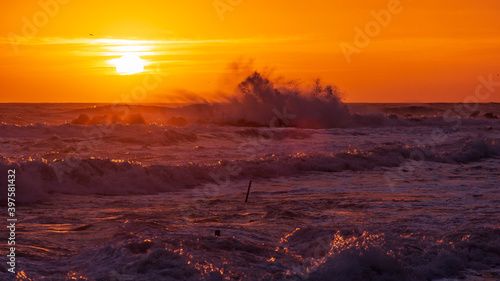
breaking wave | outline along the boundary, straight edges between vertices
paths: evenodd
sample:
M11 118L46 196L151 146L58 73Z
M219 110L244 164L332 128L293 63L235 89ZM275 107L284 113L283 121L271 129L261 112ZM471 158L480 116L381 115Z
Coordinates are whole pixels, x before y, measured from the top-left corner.
M202 125L236 126L243 127L293 127L314 129L395 126L438 126L459 127L463 125L490 126L498 124L498 115L500 115L497 104L425 104L415 105L401 104L371 105L347 104L342 101L343 93L336 86L326 84L318 80L308 86L297 82L283 82L278 79L274 81L265 75L258 72L253 72L240 82L230 94L221 94L221 101L184 105L141 105L133 104L67 105L68 109L64 110L54 105L41 106L37 105L7 105L6 112L11 112L3 122L10 125L31 125L36 122L57 125L67 123L77 126L91 126L109 124L118 124L136 126L155 124L177 127L183 127L195 124Z
M271 155L257 159L221 161L215 164L203 164L191 163L176 165L154 165L144 166L137 163L108 159L72 158L52 162L40 161L28 161L20 163L11 163L0 157L1 170L11 169L15 168L18 172L18 185L23 186L17 193L17 200L29 202L47 200L50 193L116 195L145 194L153 194L191 188L207 183L215 183L222 187L227 187L232 180L240 180L256 178L271 178L283 176L292 176L309 172L339 172L345 170L363 171L383 167L397 167L410 160L450 163L467 163L490 157L500 156L500 141L485 137L460 140L453 144L442 145L437 147L411 146L400 144L381 146L363 151L347 152L328 155L298 154L279 157ZM6 173L2 173L0 180L6 181ZM414 151L419 152L420 157L414 157Z

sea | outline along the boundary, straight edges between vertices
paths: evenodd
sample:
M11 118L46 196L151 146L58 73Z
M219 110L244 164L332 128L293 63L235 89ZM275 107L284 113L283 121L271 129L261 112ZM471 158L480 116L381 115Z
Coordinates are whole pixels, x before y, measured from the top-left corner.
M345 104L329 87L317 88L307 95L297 91L284 91L250 81L240 89L245 95L222 103L175 104L112 104L86 103L0 104L0 173L3 226L0 280L145 280L437 280L500 280L500 103ZM7 197L15 198L15 273L10 272L9 258ZM8 195L8 170L15 170L15 196Z

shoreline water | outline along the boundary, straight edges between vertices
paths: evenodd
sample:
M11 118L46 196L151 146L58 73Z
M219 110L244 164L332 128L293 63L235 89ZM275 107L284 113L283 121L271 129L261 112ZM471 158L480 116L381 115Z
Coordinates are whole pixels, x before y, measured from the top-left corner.
M447 164L435 163L413 179L391 190L384 185L383 173L379 170L365 172L313 173L291 178L287 177L255 181L249 202L244 204L246 185L242 180L215 195L207 196L203 193L204 188L153 195L121 196L69 195L55 195L52 201L22 207L23 219L23 243L20 247L21 257L21 268L31 279L38 276L37 268L44 268L47 276L62 277L69 273L93 280L122 276L134 276L134 280L162 280L161 276L191 280L214 280L223 276L244 280L280 280L286 276L287 280L323 280L334 273L342 281L342 274L373 280L382 272L383 280L422 280L428 278L435 280L455 274L464 275L470 265L478 275L480 271L490 272L500 257L495 253L498 243L500 219L498 210L500 194L495 185L496 170L489 169L483 180L473 186L466 182L457 182L456 175L477 174L475 163L451 168ZM499 165L498 159L490 159L484 165ZM221 237L214 237L213 229L221 229ZM98 262L105 259L112 262L104 264Z
M16 209L19 220L16 229L18 279L24 280L309 280L451 280L458 278L469 280L494 280L500 260L500 209L500 191L498 187L500 160L500 122L483 116L446 119L439 116L453 105L410 106L386 106L374 110L373 105L361 105L355 110L351 108L349 118L367 123L327 129L253 127L189 124L185 126L162 124L116 124L106 130L100 124L69 124L83 113L91 118L102 115L106 107L77 108L63 105L53 108L38 104L14 109L0 106L0 115L7 116L0 125L0 169L16 167ZM144 120L153 120L157 110L138 106L138 110ZM499 112L500 106L488 104L481 112ZM248 203L244 203L249 180L254 181ZM12 277L0 267L0 278ZM24 108L21 120L17 116L19 108ZM221 237L215 237L214 230L221 230ZM7 176L2 172L0 180Z

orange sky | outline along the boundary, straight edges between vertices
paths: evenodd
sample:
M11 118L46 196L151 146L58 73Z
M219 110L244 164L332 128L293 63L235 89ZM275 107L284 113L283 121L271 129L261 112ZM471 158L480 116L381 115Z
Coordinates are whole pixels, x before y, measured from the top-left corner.
M37 1L2 1L0 23L0 102L119 102L138 89L146 89L138 102L166 102L187 100L198 95L209 100L216 100L219 92L228 88L221 86L221 78L232 61L253 59L256 69L272 68L275 75L308 81L318 78L336 85L346 93L345 100L349 102L462 102L467 97L473 95L480 76L493 75L493 80L500 81L500 0L445 0L441 1L419 0L288 1L240 0L201 0L179 1L155 0L134 1L60 0L41 0ZM149 63L143 73L132 75L119 75L108 61L119 58L127 53L133 53ZM363 30L369 26L368 43L355 45L356 28ZM373 12L380 13L391 16L383 25L374 21ZM481 102L500 101L500 85L497 91ZM357 49L347 59L341 46Z

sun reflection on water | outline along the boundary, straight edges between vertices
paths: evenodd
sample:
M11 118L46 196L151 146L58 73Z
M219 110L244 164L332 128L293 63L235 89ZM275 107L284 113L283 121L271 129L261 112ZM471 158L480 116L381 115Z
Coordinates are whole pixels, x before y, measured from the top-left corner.
M25 272L26 271L20 270L22 271L18 271L16 275L16 280L20 280L33 281L33 279L29 278Z
M285 246L289 241L290 237L296 234L301 228L296 228L295 230L287 234L280 240L279 245L275 250L277 252L284 252L287 256L296 258L299 262L299 266L294 266L285 273L289 276L309 274L315 271L333 257L349 250L364 251L375 248L383 249L385 242L384 234L371 234L365 231L360 236L344 237L339 231L331 237L326 237L318 238L317 241L312 241L306 253L300 253L293 249L293 246ZM395 253L390 249L386 254L395 258Z

